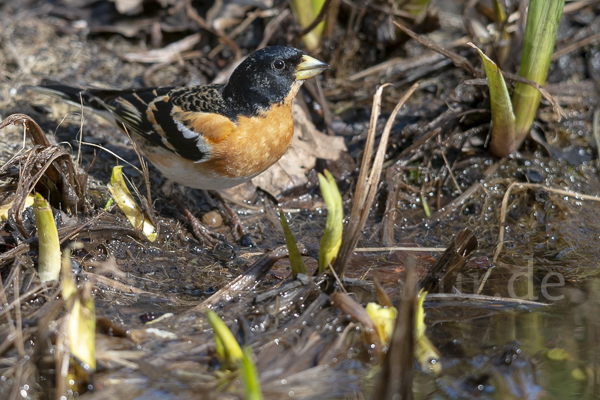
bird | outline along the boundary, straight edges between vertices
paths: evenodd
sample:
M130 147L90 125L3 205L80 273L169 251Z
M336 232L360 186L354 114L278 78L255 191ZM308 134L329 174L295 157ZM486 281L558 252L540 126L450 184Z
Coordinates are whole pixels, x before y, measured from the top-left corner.
M251 53L232 73L226 84L210 84L185 87L166 87L122 89L82 88L46 80L31 89L43 94L55 97L79 107L83 106L106 119L131 136L141 153L170 181L196 189L215 190L229 188L245 182L260 174L280 159L291 145L294 129L292 114L292 103L304 81L325 71L329 65L296 48L283 46L269 46Z

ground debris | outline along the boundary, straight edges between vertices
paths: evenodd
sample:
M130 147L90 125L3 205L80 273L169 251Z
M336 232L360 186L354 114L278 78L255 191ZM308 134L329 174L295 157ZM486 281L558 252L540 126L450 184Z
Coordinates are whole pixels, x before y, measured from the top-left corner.
M447 398L557 398L583 397L598 384L592 373L598 366L597 347L597 316L600 311L597 256L600 245L600 214L595 199L600 192L598 169L598 56L597 29L600 9L588 1L567 4L546 89L567 117L557 123L552 105L542 103L531 137L514 156L499 160L488 154L489 100L476 55L465 44L470 41L501 51L492 9L484 2L432 2L422 15L413 15L394 2L329 1L322 46L313 54L333 66L319 82L306 83L294 108L297 136L291 150L272 171L225 195L246 227L256 247L238 247L230 228L218 223L221 207L202 191L174 188L186 209L214 223L219 245L199 243L181 210L160 191L169 185L153 166L148 166L149 198L160 229L156 242L149 242L110 201L107 185L113 166L120 165L135 187L145 187L146 180L129 139L84 109L68 107L30 93L26 88L48 78L86 87L127 87L204 84L223 80L242 57L263 45L284 44L302 48L301 28L286 1L161 1L7 0L0 4L0 205L11 205L6 221L0 223L0 398L55 396L57 355L65 313L58 283L42 284L37 275L38 248L33 213L24 204L28 194L38 192L50 201L63 248L79 241L84 247L73 252L71 266L79 286L90 281L98 315L97 354L99 368L94 377L95 391L78 394L82 399L169 397L242 398L238 374L221 371L212 334L203 311L209 307L219 314L240 344L252 347L265 399L372 398L383 351L370 336L360 307L379 299L397 307L405 288L409 259L417 263L411 278L423 280L440 255L432 250L447 248L468 229L472 235L448 287L424 300L429 335L442 354L442 374L435 378L410 367L410 351L400 347L404 380L415 374L425 397L442 393ZM277 215L282 208L309 270L317 268L318 243L326 220L316 174L326 168L334 172L346 211L354 207L359 161L372 155L364 152L373 96L379 86L390 83L381 99L381 117L374 122L376 144L400 96L417 80L419 89L389 123L389 145L381 154L382 182L373 188L373 204L358 243L370 251L349 251L346 276L336 280L310 274L291 279ZM507 23L516 43L525 9L512 8ZM518 52L511 51L502 68L516 71ZM450 59L421 45L410 36L447 55ZM395 28L394 21L401 23L410 37Z

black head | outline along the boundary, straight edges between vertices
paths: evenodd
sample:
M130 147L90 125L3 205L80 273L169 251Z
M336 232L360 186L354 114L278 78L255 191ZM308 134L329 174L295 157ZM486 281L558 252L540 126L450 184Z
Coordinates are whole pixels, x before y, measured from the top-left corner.
M302 51L291 47L279 46L273 46L264 48L253 53L249 56L235 69L223 91L223 97L231 114L251 116L269 108L273 104L281 103L288 95L294 84L300 83L305 79L318 74L327 69L328 65L309 56Z

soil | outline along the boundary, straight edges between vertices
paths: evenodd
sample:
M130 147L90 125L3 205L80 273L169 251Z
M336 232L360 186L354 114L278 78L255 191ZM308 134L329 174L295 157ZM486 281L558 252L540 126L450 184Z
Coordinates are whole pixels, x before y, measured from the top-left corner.
M219 355L206 310L213 309L228 326L238 343L251 349L265 398L337 399L368 398L402 374L409 377L415 398L553 398L593 398L600 393L598 378L598 250L600 246L600 184L598 172L600 81L600 6L595 2L571 2L565 7L545 88L565 112L560 121L548 100L541 103L532 132L518 152L502 160L489 154L490 111L488 90L477 53L465 44L472 40L489 55L497 51L491 2L433 1L417 19L396 3L332 1L321 46L310 54L332 65L320 80L307 81L296 102L306 122L295 121L301 129L315 129L344 141L346 150L338 157L339 139L331 157L315 150L313 165L302 171L301 183L289 188L257 181L222 194L249 233L252 243L240 240L224 207L212 193L178 186L171 190L182 206L166 194L172 187L151 164L148 189L140 160L129 138L101 117L26 89L47 79L85 87L119 88L201 84L224 80L238 59L264 44L306 47L288 1L219 2L165 1L6 0L0 3L0 122L16 113L29 116L44 133L35 138L36 125L10 124L0 130L0 204L11 206L35 191L50 200L64 254L72 247L71 268L79 293L91 292L95 305L97 366L93 371L69 354L67 325L71 313L62 296L64 284L39 282L39 238L31 206L0 221L0 398L168 399L245 397L242 376ZM327 214L316 173L331 170L342 194L346 226L354 202L375 92L380 84L391 83L383 92L376 142L400 97L417 80L421 84L393 121L376 197L342 281L315 273ZM425 297L426 333L440 353L438 374L425 362L403 366L385 359L399 349L375 343L358 306L390 298L409 330L415 318L403 316L400 299L410 268L423 284L433 271L454 276L452 282ZM120 165L140 205L145 198L158 228L158 238L153 243L131 225L106 187L115 165ZM393 26L393 19L464 57L475 67L470 71L411 39ZM278 212L282 209L311 276L293 277ZM209 240L196 233L188 212L207 223L217 239ZM514 18L511 48L520 49L518 2L509 2ZM504 71L517 72L520 54L513 50L502 65ZM338 297L349 291L348 309ZM179 47L174 54L164 49L175 42ZM58 157L47 170L42 166L53 156ZM65 369L77 379L68 385Z

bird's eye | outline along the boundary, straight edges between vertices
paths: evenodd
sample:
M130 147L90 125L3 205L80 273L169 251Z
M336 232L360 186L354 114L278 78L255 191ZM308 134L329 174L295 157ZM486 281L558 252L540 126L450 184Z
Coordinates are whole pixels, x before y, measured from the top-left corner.
M278 59L274 61L273 66L274 68L278 70L282 70L285 66L285 62L283 61L284 60Z

